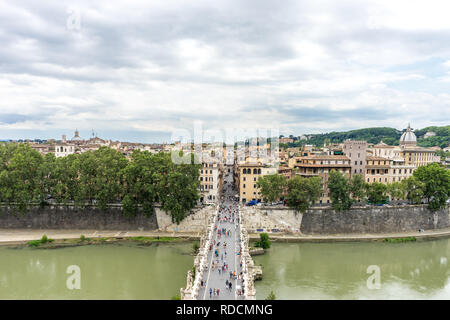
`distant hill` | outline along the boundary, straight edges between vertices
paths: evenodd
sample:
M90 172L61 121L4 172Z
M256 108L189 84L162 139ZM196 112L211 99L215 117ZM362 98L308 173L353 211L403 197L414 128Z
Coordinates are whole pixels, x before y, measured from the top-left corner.
M301 146L305 144L310 144L318 146L322 146L326 143L343 143L346 139L359 140L364 140L370 143L376 144L382 141L389 145L399 145L399 140L403 131L398 130L394 128L384 127L376 127L374 128L367 128L341 132L333 132L321 134L310 134L306 135L311 138L307 140L297 140L293 143L289 143L287 147ZM442 148L447 147L450 143L450 126L446 126L438 127L433 126L414 131L418 139L418 145L426 147L437 146ZM426 138L422 137L429 131L435 132L436 136Z
M418 145L425 147L439 146L442 148L448 147L450 144L450 126L443 126L441 127L431 126L418 130L414 131L417 137L418 141ZM436 133L436 136L429 137L425 139L424 136L429 131Z

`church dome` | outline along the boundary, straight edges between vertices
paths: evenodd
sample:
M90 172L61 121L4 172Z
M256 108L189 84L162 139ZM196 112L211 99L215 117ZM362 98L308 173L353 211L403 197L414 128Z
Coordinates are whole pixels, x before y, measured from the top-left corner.
M73 136L72 141L81 141L82 139L79 135L79 133L77 129L75 132L74 138Z
M416 145L417 143L417 139L415 134L413 133L411 128L409 124L408 123L408 127L406 130L402 135L400 139L400 145Z

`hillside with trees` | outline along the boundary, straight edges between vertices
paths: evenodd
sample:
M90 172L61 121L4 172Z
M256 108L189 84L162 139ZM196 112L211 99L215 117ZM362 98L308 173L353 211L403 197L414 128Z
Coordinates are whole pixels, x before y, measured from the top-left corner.
M389 145L398 145L403 131L387 127L377 127L373 128L366 128L340 132L332 132L320 134L306 134L310 138L307 140L297 140L292 143L284 145L286 147L295 147L307 144L318 146L322 146L325 144L341 143L348 139L355 140L364 140L370 143L376 144L382 141ZM438 146L442 148L449 146L450 142L450 126L443 126L441 127L431 126L418 130L414 131L418 139L418 145L420 146L427 147ZM436 133L436 136L424 138L425 134L430 131Z

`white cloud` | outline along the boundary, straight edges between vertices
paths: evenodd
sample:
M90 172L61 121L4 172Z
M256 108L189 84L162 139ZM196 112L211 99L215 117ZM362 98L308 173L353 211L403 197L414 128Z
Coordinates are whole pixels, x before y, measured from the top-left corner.
M5 139L10 134L42 134L43 130L50 132L69 132L75 128L105 132L126 132L137 140L146 133L170 131L180 127L190 128L196 118L215 128L277 125L286 132L296 134L345 129L368 126L393 126L401 129L410 120L416 128L432 124L447 124L450 120L447 83L450 77L443 67L450 68L450 44L447 40L449 25L445 1L434 1L433 5L410 1L375 1L365 4L358 1L313 3L304 1L283 1L282 5L274 1L198 1L189 3L172 0L119 4L103 1L93 3L86 1L76 4L81 16L80 30L72 31L66 28L68 0L53 5L31 2L0 4L0 39L2 46L0 53L0 133Z

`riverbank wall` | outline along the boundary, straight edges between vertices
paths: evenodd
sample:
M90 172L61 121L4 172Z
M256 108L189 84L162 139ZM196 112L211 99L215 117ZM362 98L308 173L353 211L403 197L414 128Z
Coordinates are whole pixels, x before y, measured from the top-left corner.
M84 208L79 208L69 205L51 205L43 207L36 206L22 213L7 206L0 206L0 229L63 229L67 230L74 229L122 230L127 231L131 230L148 231L172 232L179 233L197 233L205 230L205 223L215 207L208 205L195 207L189 215L182 221L179 224L172 222L171 215L162 210L159 205L155 205L153 213L149 215L145 215L140 209L135 216L128 217L123 214L122 205L111 204L103 211L94 206L87 206Z
M109 230L153 230L158 229L157 218L156 213L146 216L139 210L135 216L131 217L127 217L123 215L122 207L118 205L111 205L103 211L93 206L88 206L84 208L78 208L73 206L53 205L42 207L34 207L22 213L7 206L0 206L0 228L4 229L86 229ZM155 212L159 209L155 207Z
M403 206L363 207L355 207L346 211L336 212L330 207L312 207L304 213L297 212L285 207L242 207L243 222L249 232L254 233L263 232L313 235L356 234L376 234L405 232L422 230L436 230L450 228L450 206L435 212L429 211L426 205L407 205Z

